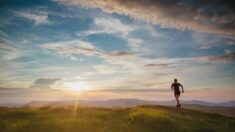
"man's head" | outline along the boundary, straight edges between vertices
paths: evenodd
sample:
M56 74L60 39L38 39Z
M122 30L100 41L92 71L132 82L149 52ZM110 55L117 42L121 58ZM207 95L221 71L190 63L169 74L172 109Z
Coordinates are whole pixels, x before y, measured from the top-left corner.
M174 82L177 83L177 79L175 77Z

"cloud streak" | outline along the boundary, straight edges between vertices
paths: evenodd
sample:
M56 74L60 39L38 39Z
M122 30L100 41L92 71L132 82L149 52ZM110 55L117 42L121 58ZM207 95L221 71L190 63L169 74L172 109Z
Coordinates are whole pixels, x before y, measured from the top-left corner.
M39 100L44 101L53 101L64 100L75 99L75 96L69 92L56 89L43 89L25 88L4 88L0 87L0 104L9 103L27 103L31 101Z
M15 12L16 16L21 17L29 21L31 21L35 24L33 25L47 24L51 24L52 22L48 19L48 15L46 11L34 10L36 11L32 10L22 10L24 11Z
M2 43L0 43L0 58L8 61L11 60L15 59L21 56L23 56L22 54L16 47Z
M125 23L119 19L118 19L114 17L99 17L95 18L94 19L94 23L92 24L91 25L88 30L80 32L76 32L77 36L88 36L96 34L107 34L112 35L116 37L120 38L124 40L128 43L128 47L129 47L131 51L140 54L148 54L152 51L144 44L148 43L146 41L132 34L133 33L139 30L140 31L144 31L153 37L159 37L161 36L160 33L156 32L153 26L148 25L144 24L129 24Z
M49 89L53 87L57 82L61 80L62 79L54 78L38 78L40 79L36 79L32 85L29 87L34 88L36 88Z
M235 60L235 52L234 52L227 50L226 50L224 55L216 56L203 56L198 58L199 61L206 62L210 62L225 63L229 63Z
M101 17L103 18L96 18L94 19L94 23L95 24L91 25L91 29L83 32L78 32L77 35L82 35L86 36L96 34L112 34L121 37L126 37L129 33L129 32L133 31L136 27L125 24L124 24L118 19L117 19L110 17L104 18L106 17Z
M131 56L134 55L130 52L124 51L104 51L96 48L95 46L88 42L80 40L67 40L69 41L64 41L52 43L49 43L41 45L39 47L46 50L49 50L61 55L67 55L71 57L74 54L78 54L86 56L97 56L101 58L114 57L114 58L119 57L127 56Z
M101 8L103 11L112 13L113 12L130 16L134 18L140 19L152 22L152 23L161 25L163 27L181 29L187 29L206 32L224 34L230 35L234 35L235 31L234 22L235 24L235 11L232 5L235 5L234 1L230 0L223 1L219 0L214 0L212 1L208 0L200 1L192 0L194 1L178 0L171 0L167 1L161 0L54 0L63 4L72 5L81 5L85 7Z

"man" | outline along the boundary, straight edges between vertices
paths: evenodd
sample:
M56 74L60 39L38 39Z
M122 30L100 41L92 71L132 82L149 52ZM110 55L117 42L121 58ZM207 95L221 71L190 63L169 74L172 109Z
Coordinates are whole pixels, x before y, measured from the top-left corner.
M181 104L179 103L180 89L179 87L183 88L182 89L182 93L184 93L184 91L183 87L179 82L178 84L177 79L174 79L174 83L171 85L171 89L174 90L175 97L177 102L177 106L175 107L181 108Z

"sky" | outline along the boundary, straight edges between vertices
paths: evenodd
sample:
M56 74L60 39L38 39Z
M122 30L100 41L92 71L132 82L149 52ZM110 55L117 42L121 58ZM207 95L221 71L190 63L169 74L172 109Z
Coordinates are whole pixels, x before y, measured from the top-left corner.
M218 102L235 100L235 19L234 0L167 0L50 0L1 0L0 6L0 103L25 102L35 100L66 100L76 98L90 100L102 100L120 98L135 98L149 100L169 100L174 99L173 92L169 89L175 77L184 86L185 92L180 99L187 100L201 100Z

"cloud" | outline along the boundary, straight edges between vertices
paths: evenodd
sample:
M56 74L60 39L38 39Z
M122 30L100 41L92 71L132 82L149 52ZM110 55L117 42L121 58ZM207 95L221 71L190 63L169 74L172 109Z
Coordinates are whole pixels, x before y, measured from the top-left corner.
M218 35L206 33L200 32L193 32L192 35L192 39L193 43L197 45L200 49L210 49L215 47L219 47L225 45L233 45L235 42L234 38L232 37L222 35Z
M162 67L169 66L171 64L145 64L144 67Z
M88 56L96 56L101 58L114 57L114 58L118 57L129 56L133 55L132 53L125 51L104 51L97 48L95 46L88 42L80 40L67 40L69 41L64 41L51 43L43 44L38 47L42 48L46 50L49 50L61 55L66 55L70 57L70 59L75 59L73 55L76 54L78 54Z
M224 34L230 35L234 35L235 31L234 22L235 24L235 11L232 5L235 4L233 0L229 0L225 1L217 0L209 1L211 0L198 1L176 0L164 1L166 0L53 0L63 4L72 5L80 5L85 7L100 8L104 11L112 13L113 12L130 16L134 18L149 21L153 23L161 25L163 27L181 29L187 29L206 32Z
M1 43L0 44L0 58L1 58L7 61L12 60L13 60L22 56L24 56L25 53L24 53L19 49L15 46L9 44Z
M94 19L94 23L89 30L82 32L78 32L77 35L81 35L86 36L94 34L111 34L122 37L126 37L129 33L130 32L134 30L136 28L133 26L129 26L131 25L124 24L118 19L116 19L112 17L102 17L100 18L96 18Z
M197 58L147 58L133 55L128 57L122 57L118 59L110 58L105 59L105 61L97 67L92 67L95 69L94 74L100 78L95 78L95 80L91 79L87 80L89 84L93 84L94 88L109 88L124 89L122 88L128 89L137 88L144 89L164 87L168 87L172 83L172 79L176 78L180 78L185 81L190 83L186 84L191 88L198 88L198 85L191 86L191 81L193 79L196 77L201 76L201 71L203 71L203 74L208 73L214 72L214 66L208 65L204 66L200 65L196 62ZM192 75L193 73L193 77L187 75Z
M71 57L70 55L70 60L73 61L77 61L78 60L77 57L76 57L72 55Z
M228 50L226 50L224 55L216 56L203 56L198 58L199 61L206 62L210 62L225 63L230 63L230 62L235 60L235 52Z
M114 17L109 17L111 16L107 17L104 17L94 18L94 22L90 27L89 29L84 31L80 31L76 33L79 36L87 36L97 34L106 34L113 35L122 39L126 41L131 51L140 54L149 54L152 50L146 46L148 43L148 42L142 39L138 36L131 34L139 31L147 33L150 36L155 37L159 37L161 36L160 33L156 32L155 28L153 26L144 24L130 24L132 25L122 22L121 20Z
M25 19L34 23L34 25L46 24L50 24L52 23L48 18L48 13L46 11L36 10L24 10L16 12L15 11L16 16L21 17Z
M50 50L56 52L58 54L65 55L80 54L88 56L94 56L96 54L95 47L91 44L89 42L78 40L67 40L69 41L64 41L49 43L44 44L39 46L39 47L44 49L46 50Z
M103 74L112 74L116 72L117 72L117 70L115 66L105 65L95 65L91 66L96 70L96 73Z
M25 88L7 88L9 87L4 88L0 87L0 104L9 103L17 104L18 103L27 103L31 101L52 101L67 100L71 100L75 99L75 95L74 94L69 92L70 91L64 91L56 89L43 89Z
M114 51L112 52L106 52L102 53L106 56L111 57L117 57L126 56L130 56L134 54L126 51Z
M53 54L58 55L66 56L71 59L70 55L71 56L83 55L88 56L96 57L102 59L102 63L99 64L93 63L93 65L87 67L92 74L91 76L83 78L83 74L81 76L85 82L92 85L91 89L102 88L153 88L165 86L169 86L169 78L175 78L176 76L185 77L185 73L186 74L190 72L193 73L201 69L192 71L196 67L201 67L194 62L198 59L194 57L178 58L170 58L166 57L158 58L150 58L139 55L132 52L124 51L104 51L99 49L89 42L81 40L69 40L65 41L50 43L43 44L38 47L40 47L47 51L51 51Z
M129 37L127 38L128 44L129 46L132 51L139 54L146 54L151 53L152 50L148 47L146 46L147 44L145 41L145 40L139 38ZM154 33L153 31L152 33Z
M62 79L54 78L39 78L38 80L37 78L34 82L30 87L32 88L36 88L49 89L56 85L57 82L61 80Z

